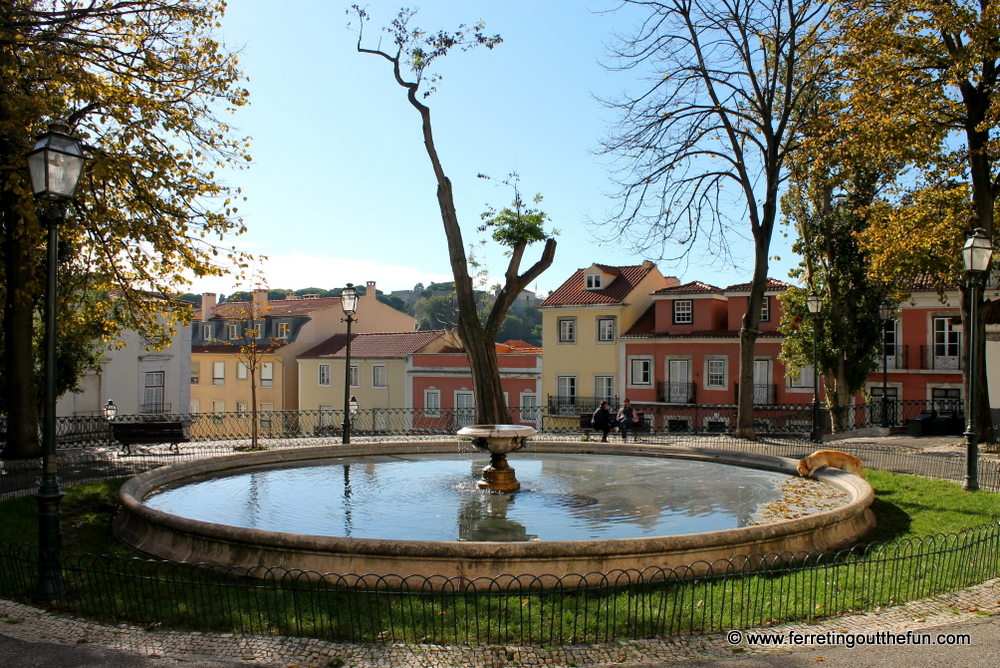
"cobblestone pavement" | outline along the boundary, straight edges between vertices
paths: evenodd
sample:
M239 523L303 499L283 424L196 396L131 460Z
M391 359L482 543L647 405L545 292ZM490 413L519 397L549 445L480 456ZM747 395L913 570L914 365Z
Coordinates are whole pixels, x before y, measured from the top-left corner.
M989 617L988 637L992 638L995 652L1000 642L1000 580L993 580L969 589L866 614L833 618L809 625L800 623L739 632L739 639L722 634L650 640L635 640L595 645L556 647L464 647L342 644L302 638L248 636L149 630L125 624L113 626L46 612L39 608L0 600L0 666L23 668L43 665L58 668L99 666L212 668L239 665L291 668L353 668L458 666L472 668L498 668L502 666L550 666L554 668L613 666L658 666L683 660L690 665L738 665L752 657L818 650L845 651L846 647L824 648L815 639L791 637L791 632L825 637L827 643L857 642L855 660L886 647L870 647L890 633L913 639L937 627ZM780 645L751 642L751 633L782 634ZM40 661L49 652L54 660ZM811 661L825 660L820 652ZM29 662L28 656L40 658L38 663ZM974 644L968 651L978 652Z

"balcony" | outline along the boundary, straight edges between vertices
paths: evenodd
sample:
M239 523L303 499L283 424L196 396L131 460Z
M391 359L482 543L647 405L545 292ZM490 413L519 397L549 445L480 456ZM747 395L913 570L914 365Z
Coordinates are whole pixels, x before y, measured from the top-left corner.
M158 403L143 404L139 406L139 414L171 414L172 410L172 404L160 402Z
M696 403L696 383L689 383L667 382L661 381L657 383L657 401L660 402L674 404L692 404Z
M577 416L582 413L593 413L597 408L601 400L608 401L612 408L618 407L619 403L619 397L593 397L571 396L558 396L548 395L548 415L556 415Z
M964 367L964 361L961 355L961 351L958 344L946 344L942 345L921 346L921 369L948 370L961 371Z
M773 384L753 384L753 393L754 397L753 402L756 405L774 405L776 402L776 394L777 386ZM735 383L735 388L734 403L739 404L739 394L740 388L739 383Z
M885 358L886 368L890 371L898 369L905 369L909 368L908 361L908 350L909 346L903 345L885 345L886 353ZM878 372L883 372L883 356L880 351L875 357Z

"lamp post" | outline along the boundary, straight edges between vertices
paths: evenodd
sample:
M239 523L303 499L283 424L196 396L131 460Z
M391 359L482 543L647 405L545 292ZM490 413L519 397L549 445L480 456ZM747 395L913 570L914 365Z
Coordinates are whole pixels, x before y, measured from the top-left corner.
M888 385L887 378L888 374L887 367L888 350L885 338L885 333L893 313L892 306L886 298L880 306L880 315L883 330L882 335L883 360L882 363L883 376L882 391L882 414L881 427L886 430L891 426L888 411L888 397L887 393Z
M810 293L806 300L807 306L813 320L813 358L814 392L812 410L812 421L813 425L812 432L810 437L812 441L817 443L822 441L820 422L819 380L820 376L818 368L819 320L823 304L822 297L815 293Z
M351 416L351 403L352 399L357 407L357 401L350 394L351 331L351 323L358 321L353 317L356 312L358 297L353 284L348 283L341 293L341 301L342 309L346 317L341 320L347 323L347 340L345 348L345 374L344 397L344 419L342 433L342 444L350 444Z
M43 467L41 484L35 496L39 514L39 573L34 597L37 602L51 601L65 593L58 553L61 548L61 537L59 521L61 499L65 494L60 490L57 475L55 424L56 394L56 308L58 225L65 220L67 204L72 198L86 158L82 150L80 140L68 134L68 126L61 122L51 122L48 131L38 137L34 146L26 157L35 196L49 203L42 214L48 230L47 251L47 278L45 320L44 366L44 391L42 437Z
M965 437L967 445L967 471L963 489L967 491L975 491L979 489L978 478L978 444L979 436L976 418L977 400L978 355L978 306L984 281L989 272L993 250L992 243L982 228L978 228L967 239L962 250L963 263L967 274L969 295L969 316L966 328L968 335L968 368L967 372L968 384Z
M109 421L113 421L118 413L118 408L112 400L109 400L102 410L105 418Z

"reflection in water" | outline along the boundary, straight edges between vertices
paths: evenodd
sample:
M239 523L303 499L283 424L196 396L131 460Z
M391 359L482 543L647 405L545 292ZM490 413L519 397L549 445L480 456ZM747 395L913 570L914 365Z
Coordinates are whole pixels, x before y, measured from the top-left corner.
M452 454L348 457L310 462L301 466L227 476L170 489L147 498L146 503L165 512L216 523L303 534L405 540L468 541L588 540L670 535L710 531L746 526L759 506L781 497L779 484L787 475L707 462L618 455L521 453L515 463L523 489L515 494L488 494L475 485L488 456Z

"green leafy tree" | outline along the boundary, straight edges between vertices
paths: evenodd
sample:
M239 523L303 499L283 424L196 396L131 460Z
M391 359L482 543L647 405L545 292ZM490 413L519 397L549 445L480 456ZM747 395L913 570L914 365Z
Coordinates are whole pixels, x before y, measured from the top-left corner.
M174 327L161 325L161 318L187 317L187 309L175 310L165 301L149 300L148 294L176 294L186 275L221 275L231 267L246 266L246 258L224 244L226 235L243 231L235 205L240 193L222 184L215 174L223 167L248 163L247 143L220 117L247 102L236 59L214 36L225 5L207 0L13 0L0 4L0 232L2 261L5 400L9 426L3 458L28 458L39 454L33 347L36 309L43 294L45 233L28 180L24 156L49 119L65 119L88 146L91 157L77 192L76 205L59 231L90 279L80 298L95 301L98 295L114 294L115 309L88 303L87 312L104 317L109 335L126 327L139 331L155 347L165 345Z
M475 391L477 420L482 423L503 423L510 420L501 384L494 342L508 310L522 290L551 265L556 249L556 240L530 230L530 225L500 232L502 225L495 230L508 250L508 265L504 275L504 284L498 291L485 323L480 320L473 282L454 200L452 182L446 175L434 141L430 108L419 100L433 91L437 78L427 70L436 60L455 48L466 50L480 46L491 49L501 42L500 36L486 36L482 22L470 27L462 25L454 32L440 31L432 34L408 25L415 12L404 8L384 31L391 37L394 47L388 51L364 47L364 27L369 17L365 10L355 4L349 12L358 19L358 52L383 58L390 63L395 82L406 90L408 103L420 114L424 144L437 184L437 198L447 241L459 308L458 333L468 358ZM540 259L522 273L521 266L527 246L543 238L544 246Z

